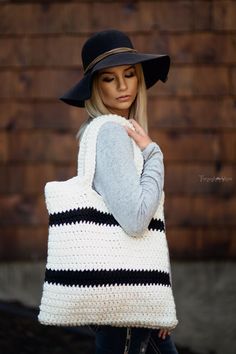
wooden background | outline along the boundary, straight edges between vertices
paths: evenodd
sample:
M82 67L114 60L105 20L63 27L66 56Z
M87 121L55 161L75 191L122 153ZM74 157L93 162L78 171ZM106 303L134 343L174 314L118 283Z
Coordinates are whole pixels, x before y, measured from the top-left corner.
M59 102L57 98L75 83L82 76L80 53L82 44L91 33L108 28L115 28L128 32L138 50L147 52L168 53L173 61L167 84L158 83L149 93L149 117L150 135L160 145L165 157L165 183L166 199L165 210L168 236L172 260L236 259L236 237L235 233L236 215L235 180L236 130L236 1L211 0L193 1L189 0L135 1L22 1L0 1L0 260L5 261L45 259L47 238L47 215L44 202L43 189L48 180L66 180L76 173L77 144L74 136L86 116L83 110L71 107Z

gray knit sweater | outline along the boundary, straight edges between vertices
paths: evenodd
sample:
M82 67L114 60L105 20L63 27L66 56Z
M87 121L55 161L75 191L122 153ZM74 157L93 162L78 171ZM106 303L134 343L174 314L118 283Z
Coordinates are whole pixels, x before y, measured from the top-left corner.
M157 143L151 142L142 152L144 159L144 166L141 178L139 178L134 164L132 142L124 127L113 122L106 122L100 129L97 139L97 146L96 167L93 184L93 188L102 196L108 208L125 232L131 236L140 236L148 226L158 206L163 188L164 180L164 176L163 155Z

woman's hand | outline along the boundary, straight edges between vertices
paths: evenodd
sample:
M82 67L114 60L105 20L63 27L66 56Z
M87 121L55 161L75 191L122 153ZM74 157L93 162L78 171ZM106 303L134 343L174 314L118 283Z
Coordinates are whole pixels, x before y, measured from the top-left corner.
M143 128L133 119L128 120L132 123L135 129L135 131L126 126L125 127L129 136L134 139L134 140L141 150L143 150L152 142L151 138L147 135Z
M164 340L166 337L167 336L171 335L170 334L170 331L165 329L160 329L159 332L158 336Z

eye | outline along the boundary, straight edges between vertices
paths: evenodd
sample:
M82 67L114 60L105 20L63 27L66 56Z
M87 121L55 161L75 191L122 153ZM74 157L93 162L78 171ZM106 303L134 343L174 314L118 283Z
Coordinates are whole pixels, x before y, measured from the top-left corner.
M113 81L115 79L112 77L105 76L103 77L102 78L103 83L104 82L108 82L108 83Z
M131 70L127 72L126 71L125 77L130 78L135 76L136 74L134 69Z

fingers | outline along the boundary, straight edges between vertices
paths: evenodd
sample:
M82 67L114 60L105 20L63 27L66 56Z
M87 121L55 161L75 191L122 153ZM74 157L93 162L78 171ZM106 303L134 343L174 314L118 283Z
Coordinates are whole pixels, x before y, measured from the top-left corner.
M158 336L160 336L158 337L164 340L166 337L167 336L168 336L172 333L168 330L164 329L160 329L159 332Z
M149 136L148 136L144 130L134 119L130 119L130 121L132 124L135 130L130 129L129 127L125 126L125 128L129 136L134 139L134 140L141 150L144 150L148 144L152 142L152 141Z
M139 144L140 141L142 141L143 137L139 132L140 131L134 130L126 126L125 127L125 128L129 136L135 140L135 142Z
M137 138L138 134L137 132L126 126L125 125L126 132L127 130L128 135L134 138Z
M146 133L144 130L136 120L132 119L130 119L130 121L134 127L135 128L135 132L136 132L141 135L145 135Z

